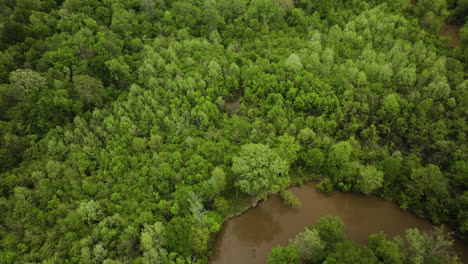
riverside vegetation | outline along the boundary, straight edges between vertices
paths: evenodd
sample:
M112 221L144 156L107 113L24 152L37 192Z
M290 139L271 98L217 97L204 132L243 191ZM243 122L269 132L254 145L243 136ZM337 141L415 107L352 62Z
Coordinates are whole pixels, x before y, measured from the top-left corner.
M276 246L268 256L268 264L288 264L309 263L342 264L364 263L372 264L435 263L458 264L457 256L449 248L454 244L450 234L442 227L437 227L433 232L421 232L416 228L407 229L404 236L396 236L393 240L387 239L386 235L382 232L372 234L369 238L369 246L361 246L345 238L342 231L344 224L339 217L325 216L318 220L316 224L309 227L292 239L287 247Z
M158 0L0 0L0 263L207 263L214 237L225 218L251 197L260 198L282 190L293 182L322 178L321 187L328 192L334 188L392 199L402 207L437 224L451 225L459 237L468 241L468 147L467 143L468 89L466 70L468 63L468 26L466 19L468 4L467 0L419 0L416 6L405 0L316 0L194 0L180 1ZM453 50L437 33L444 21L460 24L460 45ZM343 241L340 248L352 252L357 246ZM378 235L375 239L394 250L395 246Z

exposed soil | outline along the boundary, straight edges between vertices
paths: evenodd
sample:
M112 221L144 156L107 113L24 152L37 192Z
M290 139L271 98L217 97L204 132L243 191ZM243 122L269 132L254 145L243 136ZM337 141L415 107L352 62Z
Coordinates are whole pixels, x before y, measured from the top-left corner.
M440 35L448 37L450 39L449 46L452 48L454 48L460 45L459 29L460 31L461 26L458 25L444 24L441 28L439 32Z
M461 27L460 25L446 24L444 24L441 28L439 32L440 35L450 38L449 47L454 48L460 45L460 42L459 31ZM418 0L410 0L411 4L411 5L416 6L418 2Z
M241 100L242 96L243 95L239 94L235 96L235 98L227 102L225 102L225 107L226 111L230 114L232 114L239 108L241 104Z

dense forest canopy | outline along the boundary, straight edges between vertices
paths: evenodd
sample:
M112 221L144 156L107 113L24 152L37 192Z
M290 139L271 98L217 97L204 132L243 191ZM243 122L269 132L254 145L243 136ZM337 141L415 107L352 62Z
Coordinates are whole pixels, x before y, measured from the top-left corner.
M453 227L459 237L468 240L468 82L467 78L468 46L467 0L419 0L415 6L408 1L362 0L197 0L179 1L157 0L0 0L0 249L0 263L206 263L214 237L227 215L238 210L239 203L250 197L260 198L283 189L292 183L321 178L320 188L328 193L333 188L390 198L415 214ZM460 23L460 46L451 50L437 33L443 22Z

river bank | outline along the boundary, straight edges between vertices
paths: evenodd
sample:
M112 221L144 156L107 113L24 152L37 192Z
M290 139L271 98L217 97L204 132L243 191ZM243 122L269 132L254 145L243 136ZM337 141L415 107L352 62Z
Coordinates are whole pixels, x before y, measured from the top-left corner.
M289 189L302 201L302 207L295 209L285 206L278 195L274 195L263 201L250 204L253 206L237 217L231 217L225 223L215 242L210 260L210 264L222 264L239 263L264 264L268 254L272 248L278 245L286 245L290 239L324 215L337 215L345 222L344 232L348 238L358 243L366 244L369 235L383 230L390 237L404 234L404 229L416 227L424 231L432 230L433 226L430 222L419 218L409 212L401 210L394 202L386 201L376 197L368 197L357 194L336 191L329 197L316 190L314 183L307 183L300 187L296 186ZM468 262L468 246L458 241L454 248L464 262Z

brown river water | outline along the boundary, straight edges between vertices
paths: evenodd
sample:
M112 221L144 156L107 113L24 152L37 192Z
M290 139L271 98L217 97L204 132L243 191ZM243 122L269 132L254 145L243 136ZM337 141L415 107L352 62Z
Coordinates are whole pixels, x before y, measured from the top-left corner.
M302 203L302 207L295 210L284 205L278 196L270 196L267 200L262 202L255 208L248 209L245 213L227 221L216 239L212 254L209 264L265 264L268 254L272 248L278 245L286 246L290 239L310 225L315 223L321 217L327 215L339 216L345 224L344 232L347 238L365 245L370 234L383 231L387 234L387 238L403 234L405 229L415 227L426 231L431 230L432 226L430 222L416 217L410 213L402 210L395 203L374 197L368 197L361 195L349 193L337 192L330 196L326 196L316 190L315 184L311 183L302 186L290 188ZM464 264L468 262L468 245L456 241L454 248Z

